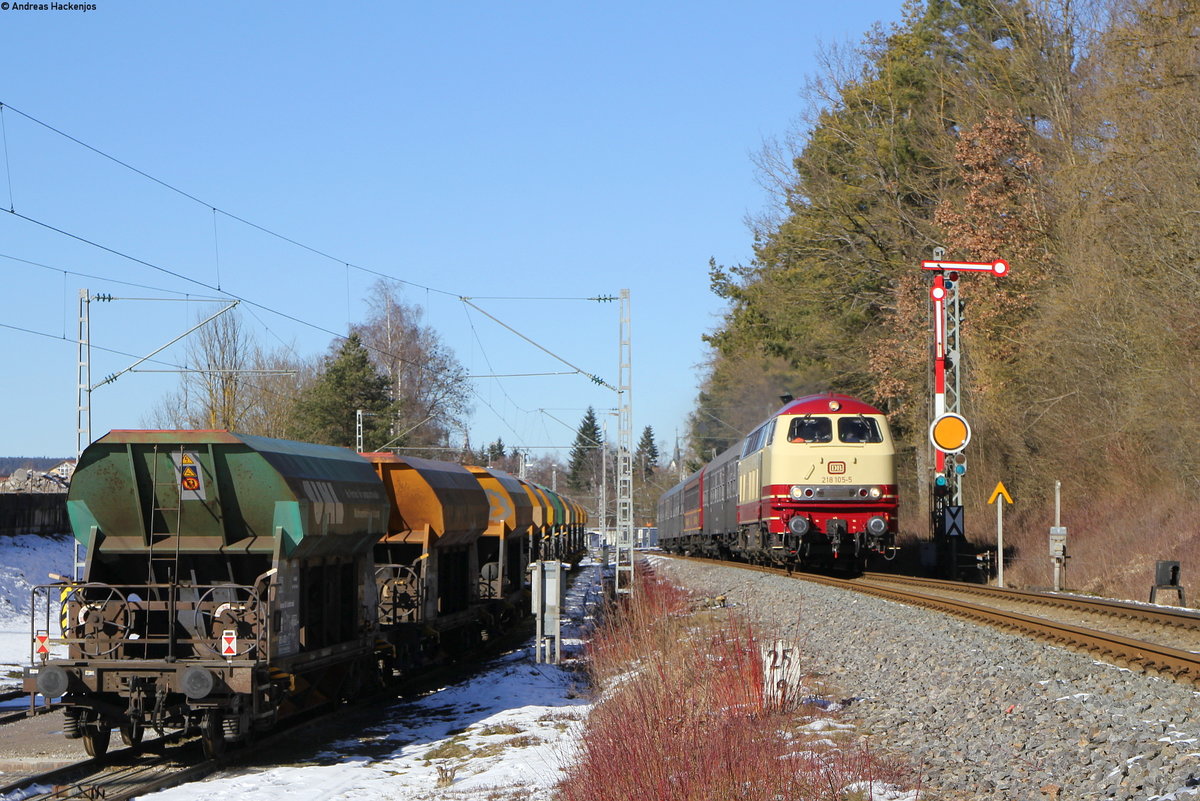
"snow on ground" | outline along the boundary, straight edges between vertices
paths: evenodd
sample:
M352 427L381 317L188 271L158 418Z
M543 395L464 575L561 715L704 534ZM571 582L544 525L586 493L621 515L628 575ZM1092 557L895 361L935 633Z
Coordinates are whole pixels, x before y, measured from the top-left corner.
M145 797L157 801L190 801L202 793L207 801L269 799L285 796L291 801L314 799L459 799L463 801L549 799L571 757L572 745L590 706L577 694L572 675L561 667L533 664L531 647L495 660L483 674L461 685L445 688L415 702L394 704L384 711L379 722L354 737L334 742L298 764L232 771L202 783L177 787Z
M29 664L32 643L30 609L31 587L52 583L49 573L70 576L74 557L73 540L69 535L49 537L27 535L14 537L0 536L0 691L20 689L23 667ZM57 619L50 634L57 636Z

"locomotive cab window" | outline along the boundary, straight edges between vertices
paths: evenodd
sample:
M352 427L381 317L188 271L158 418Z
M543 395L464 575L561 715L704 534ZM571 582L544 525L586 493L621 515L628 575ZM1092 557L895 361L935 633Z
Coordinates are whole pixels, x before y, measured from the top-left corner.
M788 442L827 443L832 441L832 424L830 418L824 417L795 417L791 422L788 434Z
M844 443L883 443L883 438L877 420L860 415L856 417L844 417L838 420L838 436L840 441Z
M741 455L744 458L760 449L770 442L773 436L775 419L773 417L771 420L763 424L746 438Z

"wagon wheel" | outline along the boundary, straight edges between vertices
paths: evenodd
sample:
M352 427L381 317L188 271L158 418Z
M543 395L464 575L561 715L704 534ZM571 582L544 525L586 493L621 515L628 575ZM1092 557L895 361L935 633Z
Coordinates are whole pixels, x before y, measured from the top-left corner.
M215 759L223 755L226 749L226 744L222 719L222 714L216 710L211 710L205 714L201 724L201 738L204 755L208 759Z
M122 742L127 746L134 746L138 744L142 741L144 733L144 724L140 721L129 720L121 724L119 729Z
M103 757L108 749L110 740L111 730L102 720L87 723L83 729L83 738L86 753L92 757Z
M220 585L209 589L198 599L194 613L194 631L208 633L212 640L220 642L224 631L231 630L236 632L239 643L236 654L222 654L222 648L209 645L204 646L226 658L245 656L257 648L261 617L259 598L256 594L238 585ZM238 595L246 594L246 599L222 603L210 612L206 610L206 604L212 604L215 591L231 589ZM204 620L206 613L209 617L207 626Z
M92 582L74 587L63 601L65 605L78 604L78 610L72 615L63 617L68 629L64 632L71 639L78 640L81 649L85 655L95 657L109 655L124 643L130 633L132 616L128 600L116 587L101 583ZM86 597L88 590L99 590L98 597Z

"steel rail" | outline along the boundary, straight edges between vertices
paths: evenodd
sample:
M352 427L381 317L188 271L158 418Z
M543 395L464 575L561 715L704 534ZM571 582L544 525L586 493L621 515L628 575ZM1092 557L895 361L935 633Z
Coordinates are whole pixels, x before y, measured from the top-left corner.
M784 569L694 557L681 557L690 561L786 576L942 612L1020 633L1026 636L1049 641L1060 646L1081 650L1109 662L1171 677L1177 680L1200 684L1200 654L1098 630L941 596L932 595L896 586L885 586L888 582L872 583L873 578L843 579L808 573L787 573Z
M29 707L0 711L0 725L14 722L38 715L53 711L59 708L60 704L56 703L31 703ZM9 701L18 698L30 699L30 694L22 690L0 692L0 702Z
M952 592L1018 601L1039 605L1044 605L1093 613L1101 613L1155 624L1200 630L1200 612L1178 608L1168 608L1132 602L1061 593L1003 588L946 580L904 576L884 573L867 573L859 580L904 584Z

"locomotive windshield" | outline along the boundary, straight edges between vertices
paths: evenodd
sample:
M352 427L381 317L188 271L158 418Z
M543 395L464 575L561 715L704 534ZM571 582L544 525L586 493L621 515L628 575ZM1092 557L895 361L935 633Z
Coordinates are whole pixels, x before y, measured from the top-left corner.
M851 417L841 417L837 419L837 429L838 441L851 444L882 443L883 437L878 421L862 415ZM788 433L788 441L796 443L829 443L833 441L833 419L826 417L803 416L792 419Z
M844 417L838 420L838 435L841 442L848 443L882 443L883 439L880 429L876 420L860 415L856 417Z
M788 438L789 442L827 443L832 441L832 423L830 418L805 416L793 419L789 427Z

